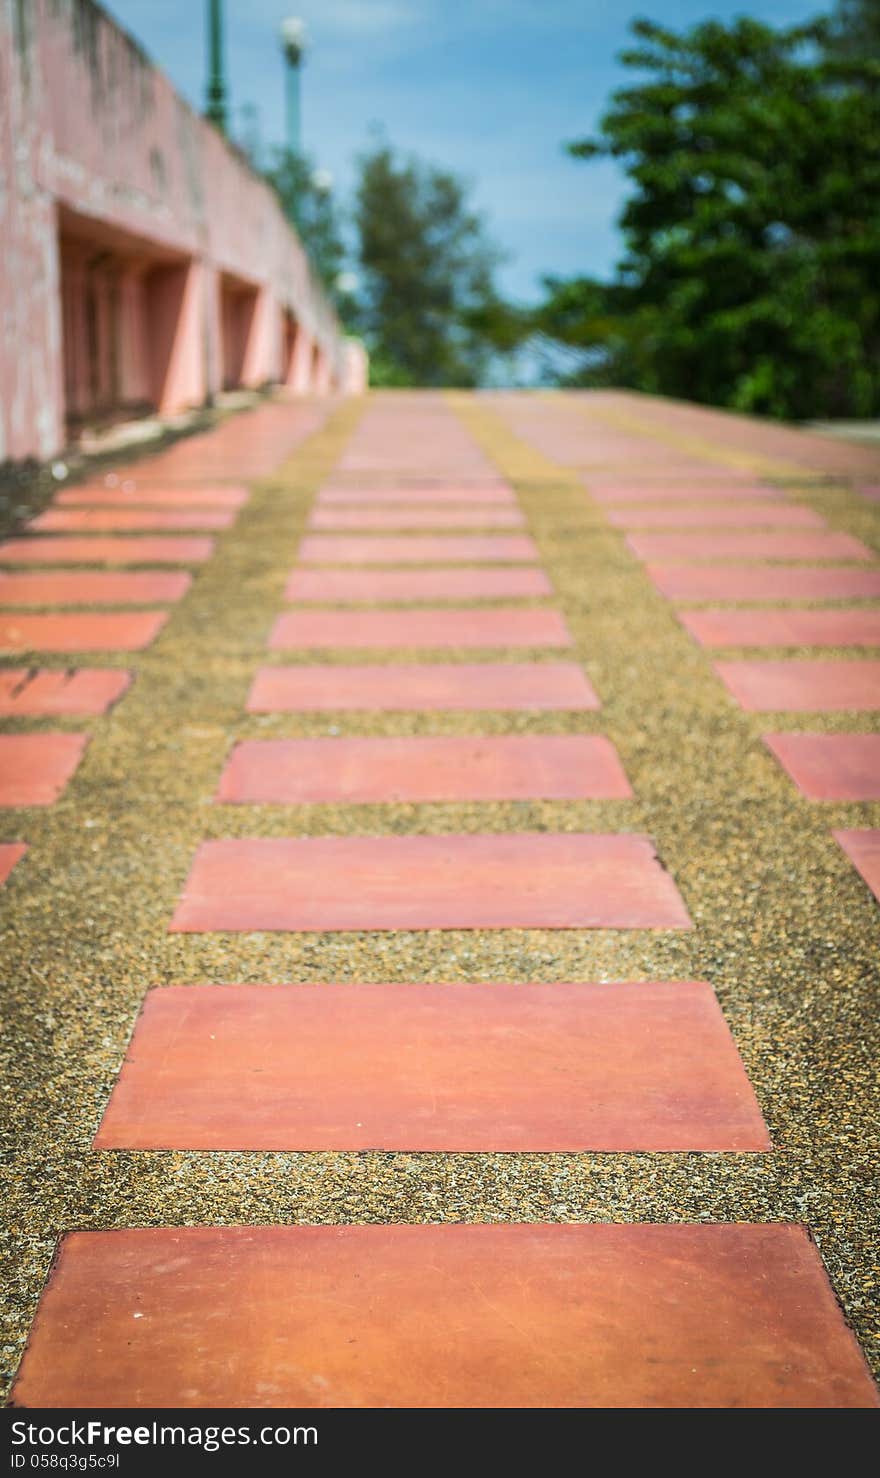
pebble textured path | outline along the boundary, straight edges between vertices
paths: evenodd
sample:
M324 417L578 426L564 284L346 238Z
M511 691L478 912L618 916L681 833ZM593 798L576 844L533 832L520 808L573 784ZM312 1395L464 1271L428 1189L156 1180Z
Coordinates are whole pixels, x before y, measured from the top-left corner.
M450 395L387 392L328 410L279 401L71 488L0 546L0 863L10 1001L9 1108L18 1158L9 1197L11 1313L4 1334L6 1385L19 1406L876 1407L877 1319L870 1222L880 867L880 508L859 489L877 481L876 456L858 447L685 406L610 393Z

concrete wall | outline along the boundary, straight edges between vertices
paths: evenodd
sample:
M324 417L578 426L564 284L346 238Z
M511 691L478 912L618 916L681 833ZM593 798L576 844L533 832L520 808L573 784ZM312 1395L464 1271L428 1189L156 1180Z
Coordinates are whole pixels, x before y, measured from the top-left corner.
M359 392L365 384L363 353L346 340L274 195L216 130L191 110L130 37L90 0L0 0L0 461L48 457L60 450L77 420L153 407L167 414L202 403L225 387L280 382L302 393Z

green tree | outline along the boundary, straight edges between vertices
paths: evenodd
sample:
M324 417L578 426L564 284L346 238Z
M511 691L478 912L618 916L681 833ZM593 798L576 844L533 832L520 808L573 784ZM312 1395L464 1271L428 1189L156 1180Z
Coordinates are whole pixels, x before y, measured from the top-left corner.
M869 58L880 62L880 0L839 0L832 19L827 48L833 53L854 58Z
M709 21L681 35L642 19L632 26L638 43L621 57L639 78L614 94L598 137L568 146L582 160L611 155L622 162L633 188L621 218L626 251L614 282L551 283L537 320L544 331L593 351L593 365L580 377L587 382L614 383L778 416L869 415L880 409L880 68L869 60L844 56L831 46L832 28L824 22L778 31L746 18L727 26Z
M330 176L316 168L307 157L286 149L275 149L271 164L264 171L264 176L276 192L286 217L296 229L316 273L337 309L344 309L347 305L345 292L340 287L340 278L346 255L340 215L334 196Z
M469 204L465 184L453 174L413 158L401 159L383 142L359 158L354 213L359 262L359 327L371 351L371 379L379 385L472 386L482 381L494 352L516 338L514 314L502 303L493 282L500 255L487 238L482 218Z

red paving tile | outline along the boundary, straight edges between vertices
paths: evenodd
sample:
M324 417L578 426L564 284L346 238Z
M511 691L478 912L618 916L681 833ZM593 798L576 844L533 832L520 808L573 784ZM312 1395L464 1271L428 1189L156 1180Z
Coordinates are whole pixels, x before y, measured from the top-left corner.
M64 670L10 669L0 669L0 716L26 716L87 715L104 713L118 700L130 685L131 675L125 671L92 669Z
M55 496L55 506L95 506L116 508L139 507L197 507L238 509L246 503L249 495L247 488L231 486L206 487L202 486L155 487L124 484L120 487L92 486L88 485L64 489Z
M604 485L594 484L588 478L587 485L590 495L599 503L610 506L621 504L672 504L686 502L697 504L729 504L735 506L742 502L786 503L787 494L779 489L728 481L713 485L710 480L673 479L657 483L625 483Z
M353 505L366 506L392 504L450 504L510 506L515 504L515 496L512 490L503 486L447 486L417 487L402 485L391 487L324 487L317 496L317 506Z
M679 611L679 620L702 646L880 646L880 610L859 609L799 610L752 609Z
M552 586L543 571L533 567L512 568L453 566L445 568L434 567L422 570L364 570L298 569L293 571L285 588L285 599L292 601L338 603L368 603L423 601L441 599L487 599L552 595ZM0 595L2 595L2 575L0 575Z
M358 537L311 535L302 540L299 556L301 562L315 564L389 564L463 562L538 563L538 548L530 537L518 535L428 537L416 535L398 537Z
M343 531L348 530L450 529L485 528L518 528L526 526L524 515L516 508L497 507L474 508L463 506L456 511L448 507L432 511L422 507L417 508L345 509L339 507L315 508L307 522L310 529Z
M0 573L0 605L151 604L178 601L190 588L192 577L184 571L119 573L104 571L74 572L29 572Z
M821 530L813 532L680 533L634 534L626 536L627 545L638 558L647 561L743 558L789 560L872 560L876 557L867 546L857 539L847 534Z
M749 565L646 565L645 572L662 594L673 600L823 600L880 597L880 570L825 566L811 567L792 567Z
M169 510L123 509L75 509L49 509L30 521L25 527L33 532L129 532L147 530L221 530L231 527L235 520L235 511L219 509Z
M199 563L209 558L214 550L214 539L205 536L183 537L58 537L42 536L8 540L0 544L0 563L147 565L160 563L185 564Z
M64 1238L40 1305L11 1400L24 1408L698 1408L872 1408L880 1399L854 1338L843 1319L816 1248L802 1227L777 1224L402 1225L148 1228L75 1232Z
M168 613L163 611L140 612L62 613L46 614L17 613L0 614L0 651L51 651L55 652L128 651L144 649L153 641L168 619Z
M175 932L274 930L295 932L505 928L690 928L690 920L674 882L657 860L650 838L635 835L521 833L506 835L446 835L222 839L201 844L170 927Z
M0 842L0 885L5 883L16 864L24 856L28 849L27 844L18 842Z
M512 647L571 646L571 636L561 615L550 608L485 608L471 609L444 608L401 611L376 610L358 611L295 611L282 614L273 627L269 643L270 649L315 648Z
M235 746L222 775L216 799L222 802L298 804L306 803L532 799L629 798L632 793L613 745L602 736L509 735L474 739L454 737L359 738L245 741Z
M785 659L774 661L721 661L714 664L716 671L732 695L746 711L765 712L799 712L872 711L880 709L880 660L822 660Z
M593 453L589 459L577 458L586 481L600 488L671 486L725 488L735 492L741 487L769 487L770 483L758 482L756 473L703 459L693 458L673 459L664 455L658 443L649 444L642 437L630 438L614 446L599 447L591 431L589 446L582 444L582 450Z
M697 406L687 406L669 401L651 401L649 397L639 396L638 413L645 423L663 434L671 429L680 434L710 438L714 442L716 455L742 454L752 460L756 456L788 464L788 474L801 475L811 480L819 474L862 476L871 463L876 464L876 451L805 430L742 417L722 415ZM632 400L628 395L609 392L604 402L606 408L625 413L627 403L632 412Z
M81 734L50 733L0 734L0 806L41 806L53 803L64 789L82 758L89 736Z
M607 515L609 522L615 527L628 530L646 528L683 528L766 527L770 526L817 529L827 528L825 520L810 508L765 499L752 501L740 506L732 501L723 507L666 506L662 507L612 509Z
M880 800L880 734L773 733L763 735L765 743L803 794L814 800L825 801L861 801Z
M598 698L582 669L576 663L530 663L522 664L434 664L379 666L320 666L264 667L258 670L247 703L247 712L364 710L373 711L480 711L591 710L601 707Z
M95 1148L214 1150L393 1150L467 1152L768 1150L771 1144L739 1056L710 986L704 983L556 984L205 986L152 989L148 994L122 1071L95 1141Z
M875 897L880 903L880 830L861 829L863 830L836 830L833 834L836 840L849 858Z

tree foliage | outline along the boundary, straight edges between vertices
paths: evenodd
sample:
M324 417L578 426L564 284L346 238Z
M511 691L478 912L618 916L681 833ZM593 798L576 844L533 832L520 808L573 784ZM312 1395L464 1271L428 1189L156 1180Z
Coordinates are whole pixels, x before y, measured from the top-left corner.
M470 205L465 184L452 173L414 158L401 158L382 141L359 158L354 214L359 264L359 324L371 353L372 382L391 385L472 386L481 383L494 350L513 332L514 315L506 308L495 289L494 274L501 256L487 238L482 218Z
M338 310L343 305L344 294L340 288L340 278L346 254L339 211L332 190L332 181L305 156L285 148L274 150L271 164L264 171L264 176L276 192L285 215L295 228L306 250L313 268Z
M828 35L828 48L830 52L851 58L880 60L880 0L839 0Z
M582 160L606 155L622 161L632 188L621 218L626 253L611 285L588 278L551 282L537 321L542 331L594 352L582 379L590 383L613 383L778 416L871 415L880 410L880 66L839 46L840 27L823 22L777 31L748 18L727 25L707 21L681 35L644 19L633 24L635 43L621 58L635 75L631 84L614 93L597 137L568 146Z

